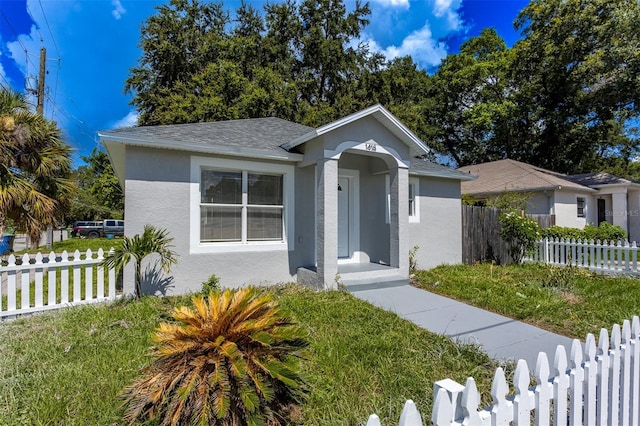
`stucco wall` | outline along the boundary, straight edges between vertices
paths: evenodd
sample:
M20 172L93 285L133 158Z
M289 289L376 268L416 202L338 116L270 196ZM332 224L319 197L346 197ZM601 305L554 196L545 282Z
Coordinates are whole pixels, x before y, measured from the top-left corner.
M536 191L538 192L529 193L530 198L527 201L527 205L526 212L530 214L550 214L551 202L551 195L547 193L540 191Z
M409 223L409 247L419 246L416 256L419 269L428 269L443 264L451 264L462 263L462 241L461 218L460 181L428 177L421 177L419 182L420 210L420 223Z
M148 149L128 146L127 150L126 179L125 233L130 236L142 232L145 224L150 224L167 229L174 238L174 249L179 256L177 264L172 267L171 275L174 279L170 282L159 279L154 285L147 281L142 289L146 292L169 294L177 294L189 291L198 291L202 283L212 274L216 274L224 286L234 287L250 284L274 283L292 281L293 275L289 266L292 253L286 250L273 251L205 254L190 254L189 229L190 189L190 154L177 151ZM296 261L302 256L303 251L299 251ZM303 242L303 248L306 234L302 234Z
M592 196L589 194L573 192L574 191L555 190L554 193L554 212L556 216L556 224L557 226L578 228L581 229L590 221L594 211L597 213L595 202ZM587 217L583 218L577 217L577 197L582 197L586 199Z
M371 117L366 117L361 120L348 126L341 127L333 131L306 143L297 148L305 154L305 161L312 162L324 157L327 151L335 150L342 144L346 142L352 142L363 143L372 140L379 145L391 150L404 161L410 161L409 147L397 138L375 119ZM370 153L373 157L377 155L376 153Z

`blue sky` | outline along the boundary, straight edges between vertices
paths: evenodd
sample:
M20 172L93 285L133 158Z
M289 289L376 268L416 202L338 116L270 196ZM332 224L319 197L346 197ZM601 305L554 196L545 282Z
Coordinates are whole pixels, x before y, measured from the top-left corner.
M155 6L166 2L161 0L0 0L0 85L22 92L36 88L40 48L47 48L45 116L57 121L67 141L74 149L74 164L82 164L81 156L86 156L98 145L96 131L135 124L137 114L123 88L130 68L135 66L141 53L138 45L141 25L155 10ZM520 37L511 26L518 13L529 2L521 0L371 0L371 22L361 37L370 43L370 47L383 53L388 57L411 55L419 66L432 72L447 54L456 53L464 39L478 35L483 28L494 27L510 46ZM240 1L224 1L225 7L232 11L236 9ZM263 0L249 0L255 7L262 8ZM346 0L347 7L353 7L356 1Z

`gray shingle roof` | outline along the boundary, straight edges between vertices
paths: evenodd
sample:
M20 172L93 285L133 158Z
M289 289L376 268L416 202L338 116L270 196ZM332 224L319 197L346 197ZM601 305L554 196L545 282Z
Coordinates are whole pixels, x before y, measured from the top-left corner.
M118 138L127 139L130 143L153 144L163 142L170 146L196 150L219 147L234 147L253 150L281 153L288 152L281 146L289 142L312 132L313 128L277 118L267 118L245 119L224 121L168 125L146 126L123 128L100 132L101 137L108 140ZM475 179L474 176L432 162L415 158L411 160L409 173L415 175L434 176L452 179L465 180Z
M431 161L418 158L412 158L410 164L409 173L414 175L437 176L437 177L450 178L461 180L475 180L477 177L469 173L459 171L439 164Z
M567 179L573 182L581 185L593 187L593 186L606 185L616 184L621 185L627 185L637 183L605 172L596 172L594 173L588 173L572 175L567 176Z
M169 125L147 126L124 128L104 132L105 134L118 136L130 139L139 139L147 141L158 140L182 143L194 146L233 146L263 150L272 150L284 152L280 145L314 130L312 128L277 118L257 118L223 121Z

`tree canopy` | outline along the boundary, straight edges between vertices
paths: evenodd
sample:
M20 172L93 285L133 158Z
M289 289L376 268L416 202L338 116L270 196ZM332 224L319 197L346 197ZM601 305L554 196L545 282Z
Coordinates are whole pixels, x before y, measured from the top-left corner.
M174 0L162 6L143 24L140 44L144 53L124 84L140 114L139 125L152 125L274 116L314 127L377 103L383 104L438 153L456 167L508 157L561 172L608 170L626 176L640 176L640 169L634 161L638 154L638 140L634 132L639 117L640 75L640 3L636 0L532 0L513 23L523 38L510 48L493 29L487 29L464 43L458 53L448 55L431 76L409 57L388 60L360 40L371 13L367 2L346 6L343 0L309 0L266 3L261 11L245 2L232 14L220 3L207 3L196 0Z
M108 157L105 152L95 148L90 155L81 157L84 163L75 170L73 174L78 190L72 200L68 216L68 222L76 220L99 220L109 218L122 219L124 211L124 195Z

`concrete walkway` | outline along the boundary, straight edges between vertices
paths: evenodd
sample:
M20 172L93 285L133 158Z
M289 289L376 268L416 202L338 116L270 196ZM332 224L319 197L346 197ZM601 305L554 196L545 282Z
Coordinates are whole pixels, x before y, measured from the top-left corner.
M533 326L410 286L404 286L358 291L353 292L354 296L397 314L434 333L447 336L461 342L478 344L490 356L499 360L513 360L524 359L532 371L535 367L538 352L545 351L551 364L553 361L557 345L564 345L569 355L572 339L549 332Z

